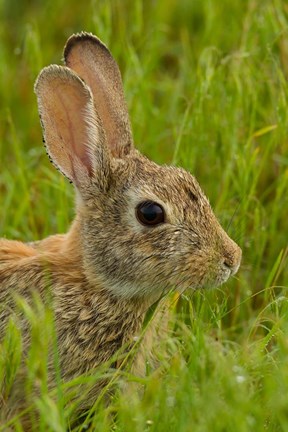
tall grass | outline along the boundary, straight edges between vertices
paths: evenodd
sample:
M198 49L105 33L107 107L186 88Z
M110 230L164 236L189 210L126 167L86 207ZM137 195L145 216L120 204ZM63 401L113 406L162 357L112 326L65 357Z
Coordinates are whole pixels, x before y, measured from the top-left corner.
M148 370L146 377L140 379L124 372L115 378L108 365L89 379L94 380L104 375L110 380L139 382L142 392L117 389L108 406L101 397L89 414L92 431L116 431L288 431L288 264L288 143L287 139L288 111L288 5L282 0L192 0L140 1L118 0L77 2L26 0L0 0L0 236L28 241L66 230L73 216L73 189L49 163L41 143L41 133L33 87L36 76L44 65L60 61L64 43L70 34L83 30L97 34L110 48L121 67L136 146L156 162L180 165L194 173L208 196L222 224L243 249L243 262L237 277L218 290L184 295L175 308L176 324L170 339L157 349L161 362L158 371ZM39 397L30 402L36 406L35 431L69 431L73 406L65 410L61 384L52 395L46 385L46 347L53 342L53 315L35 300L34 309L19 300L19 307L26 315L34 330L31 349L27 359L29 374L26 382L27 390L38 379ZM0 384L3 397L9 393L21 358L21 331L12 320L0 347ZM10 422L11 430L22 431L18 418ZM85 423L80 423L73 430L85 430ZM8 424L2 424L0 430L8 431Z

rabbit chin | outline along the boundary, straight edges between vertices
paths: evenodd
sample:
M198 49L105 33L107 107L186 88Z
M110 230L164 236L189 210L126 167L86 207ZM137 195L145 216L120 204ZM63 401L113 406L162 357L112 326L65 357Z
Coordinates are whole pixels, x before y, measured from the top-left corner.
M105 285L114 296L119 297L125 299L137 299L142 300L149 305L154 303L161 297L171 291L172 286L168 285L159 287L155 288L152 284L143 284L128 282L109 282L105 281Z

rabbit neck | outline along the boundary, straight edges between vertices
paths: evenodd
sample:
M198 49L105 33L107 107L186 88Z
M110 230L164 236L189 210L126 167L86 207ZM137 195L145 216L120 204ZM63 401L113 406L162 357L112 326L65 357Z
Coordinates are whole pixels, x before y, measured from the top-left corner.
M138 299L125 299L116 296L99 281L94 278L93 283L86 277L81 250L81 234L78 220L76 219L67 235L62 240L60 260L52 270L55 280L54 286L55 300L55 314L63 376L68 379L86 372L111 359L120 348L130 344L134 338L140 335L144 317L149 305L146 301Z
M131 292L135 292L132 284L129 288L126 283L124 287L121 281L118 283L109 281L102 275L96 272L92 272L90 266L86 263L85 256L85 246L82 242L82 225L80 217L76 217L71 226L62 247L62 251L73 264L72 265L78 268L81 267L81 271L83 272L88 283L93 287L102 292L106 292L108 297L110 297L122 304L132 305L132 309L136 308L140 311L145 311L160 298L162 293L156 292L147 296L133 296L123 295L123 293Z

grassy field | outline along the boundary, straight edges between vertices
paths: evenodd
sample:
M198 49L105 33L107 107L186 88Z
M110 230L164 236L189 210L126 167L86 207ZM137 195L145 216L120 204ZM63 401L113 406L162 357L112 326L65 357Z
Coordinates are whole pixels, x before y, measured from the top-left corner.
M111 376L111 380L139 382L143 392L116 391L108 407L101 397L90 413L91 430L124 432L161 431L185 432L226 431L288 431L288 240L288 4L283 0L168 0L162 1L96 0L80 1L0 0L0 236L28 241L66 230L73 217L73 187L50 165L43 148L33 84L41 68L51 63L60 63L64 43L70 34L83 30L95 33L108 45L120 65L136 144L138 148L155 161L183 166L195 175L209 198L222 224L243 249L243 261L238 275L220 289L185 294L177 304L175 332L163 347L157 347L161 365L157 371L147 370L147 376L141 380L128 373ZM64 410L60 390L55 398L46 388L45 338L53 327L51 313L36 302L34 310L21 306L31 323L33 331L32 346L27 360L31 372L27 378L27 392L32 381L39 380L40 393L35 403L39 418L35 422L35 431L69 431L70 410ZM11 323L0 347L0 387L3 394L9 393L21 354L21 331ZM22 431L18 418L9 423L12 430ZM2 424L0 431L8 431L8 424ZM86 430L85 423L72 430ZM104 368L97 376L110 373Z

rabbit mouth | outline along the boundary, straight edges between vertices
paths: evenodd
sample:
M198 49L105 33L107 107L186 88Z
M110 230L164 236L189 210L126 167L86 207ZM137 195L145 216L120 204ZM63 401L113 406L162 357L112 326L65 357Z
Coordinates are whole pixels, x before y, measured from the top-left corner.
M239 265L235 268L231 268L223 264L221 267L209 273L204 273L203 275L196 283L194 282L191 283L191 277L182 278L180 281L179 278L176 284L175 284L177 292L182 293L187 290L192 290L194 291L200 289L212 289L218 287L222 285L229 280L230 277L234 275L237 271L239 267Z
M220 286L228 281L230 277L234 276L237 272L240 266L240 263L234 266L228 266L227 264L223 263L218 271L214 281L214 287Z
M229 268L222 268L221 271L220 275L217 277L217 281L219 285L220 285L226 282L232 275L232 270Z

